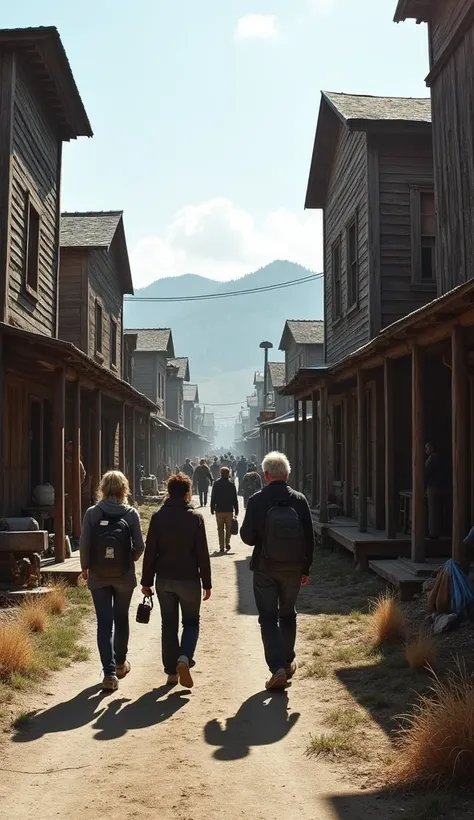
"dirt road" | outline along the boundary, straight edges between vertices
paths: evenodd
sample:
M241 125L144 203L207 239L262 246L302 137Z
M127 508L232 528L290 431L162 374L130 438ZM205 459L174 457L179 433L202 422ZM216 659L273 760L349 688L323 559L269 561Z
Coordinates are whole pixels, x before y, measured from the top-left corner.
M317 706L304 679L297 676L287 694L268 695L262 687L267 676L251 591L251 577L247 563L248 549L235 537L231 555L212 557L214 590L212 600L204 605L194 690L167 689L161 665L159 641L160 615L156 608L149 626L133 623L130 651L132 672L115 695L104 697L98 687L100 667L94 647L90 661L55 675L47 684L48 690L36 697L37 714L8 744L0 764L0 818L11 820L47 820L60 816L63 820L146 818L165 820L236 820L244 817L259 820L326 820L340 818L392 817L392 807L363 792L357 794L328 761L306 758L304 753ZM206 509L210 548L213 553L217 546L214 521ZM92 625L89 638L93 645Z

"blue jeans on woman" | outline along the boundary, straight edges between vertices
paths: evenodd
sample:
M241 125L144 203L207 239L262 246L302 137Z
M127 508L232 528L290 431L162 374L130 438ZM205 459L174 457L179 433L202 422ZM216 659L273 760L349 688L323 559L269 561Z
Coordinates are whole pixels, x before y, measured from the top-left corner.
M111 585L92 589L91 593L97 617L97 641L99 653L102 664L104 675L114 675L116 671L116 664L120 665L124 663L127 657L129 634L129 610L134 588L122 588Z
M177 662L180 656L185 656L190 661L190 666L194 665L193 658L199 635L200 610L202 593L200 580L179 580L156 578L156 590L161 612L162 626L162 656L165 673L169 675L176 675ZM182 618L182 630L181 641L178 634L180 609Z

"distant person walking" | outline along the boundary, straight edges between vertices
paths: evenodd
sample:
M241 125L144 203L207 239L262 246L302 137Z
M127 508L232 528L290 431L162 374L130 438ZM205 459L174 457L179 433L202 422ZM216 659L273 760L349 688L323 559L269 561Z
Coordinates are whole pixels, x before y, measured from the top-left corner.
M108 471L102 478L98 492L98 503L87 510L85 514L80 539L80 558L83 578L88 581L97 617L97 642L103 670L102 690L114 691L119 687L118 679L125 677L131 668L127 658L129 635L129 609L134 588L137 583L134 564L142 554L144 546L138 511L126 503L130 492L128 480L120 471Z
M241 483L247 471L247 461L243 454L237 462L235 471L239 482L239 493L241 496Z
M186 458L185 464L182 466L180 472L177 468L176 473L177 473L181 472L186 475L191 479L191 482L193 480L194 472L194 468L191 462L191 458Z
M216 455L210 467L210 469L213 479L213 481L217 481L220 477L220 473L221 465Z
M262 480L254 464L249 463L247 467L247 471L242 480L241 487L242 496L243 496L244 509L246 508L249 500L252 495L262 489Z
M308 583L314 548L314 533L309 506L305 496L289 487L290 463L283 453L271 452L265 458L262 465L267 486L250 498L240 533L243 542L254 547L250 567L254 574L254 591L266 659L271 675L265 686L268 690L284 688L295 673L296 610L295 605L301 586Z
M230 472L229 467L223 466L220 471L221 477L213 485L211 497L211 514L216 516L220 550L221 555L230 549L232 520L234 516L238 516L239 512L239 507L237 493L235 485L230 479Z
M200 503L200 507L207 506L208 493L209 491L209 486L213 484L213 477L211 471L206 463L205 459L201 459L199 464L194 471L194 485L197 489L199 494Z
M168 480L168 497L161 508L152 516L147 537L142 576L142 593L150 597L155 579L162 620L162 657L168 685L180 684L188 688L193 687L193 679L190 671L194 664L194 655L199 635L201 597L206 601L211 597L211 569L204 521L201 514L191 507L192 485L188 475L178 474ZM178 621L180 610L182 618L182 636L178 636ZM201 584L204 591L201 596Z

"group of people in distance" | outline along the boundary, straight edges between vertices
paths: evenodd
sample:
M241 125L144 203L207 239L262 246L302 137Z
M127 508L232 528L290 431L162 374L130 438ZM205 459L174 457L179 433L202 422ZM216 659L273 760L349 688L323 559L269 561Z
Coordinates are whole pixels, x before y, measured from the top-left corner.
M97 617L97 643L103 669L102 690L114 692L131 669L128 655L130 603L137 581L135 564L144 552L141 585L143 595L150 599L155 589L161 613L162 635L162 659L168 685L193 686L192 670L199 632L201 602L210 600L212 588L211 567L204 517L192 504L193 478L184 469L167 479L167 499L151 519L145 547L138 510L128 504L129 485L125 476L119 471L108 471L101 480L97 503L86 511L80 541L82 574L90 589ZM255 464L247 465L240 484L254 472L261 484L244 499L246 509L240 532L242 541L253 548L250 566L266 661L270 671L266 686L267 690L284 689L295 673L296 602L301 586L308 582L314 547L314 533L307 498L289 487L290 465L284 453L272 452L263 459L262 468L265 487ZM218 479L212 478L211 513L216 515L221 553L229 552L233 518L239 514L238 495L229 464L220 464ZM178 627L180 611L182 623L181 636ZM205 462L198 466L210 468Z

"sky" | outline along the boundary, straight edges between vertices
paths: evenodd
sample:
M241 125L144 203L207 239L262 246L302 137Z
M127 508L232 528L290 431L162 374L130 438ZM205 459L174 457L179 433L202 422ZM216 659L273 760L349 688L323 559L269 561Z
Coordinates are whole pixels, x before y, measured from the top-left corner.
M194 273L220 280L235 279L279 257L300 263L312 270L321 270L322 238L320 214L303 209L321 89L354 93L427 97L424 79L428 71L426 27L392 22L397 0L133 0L81 0L80 4L58 0L23 0L2 7L2 27L55 25L59 30L95 135L92 141L84 138L67 145L64 152L62 205L65 210L123 209L135 288L166 276Z

